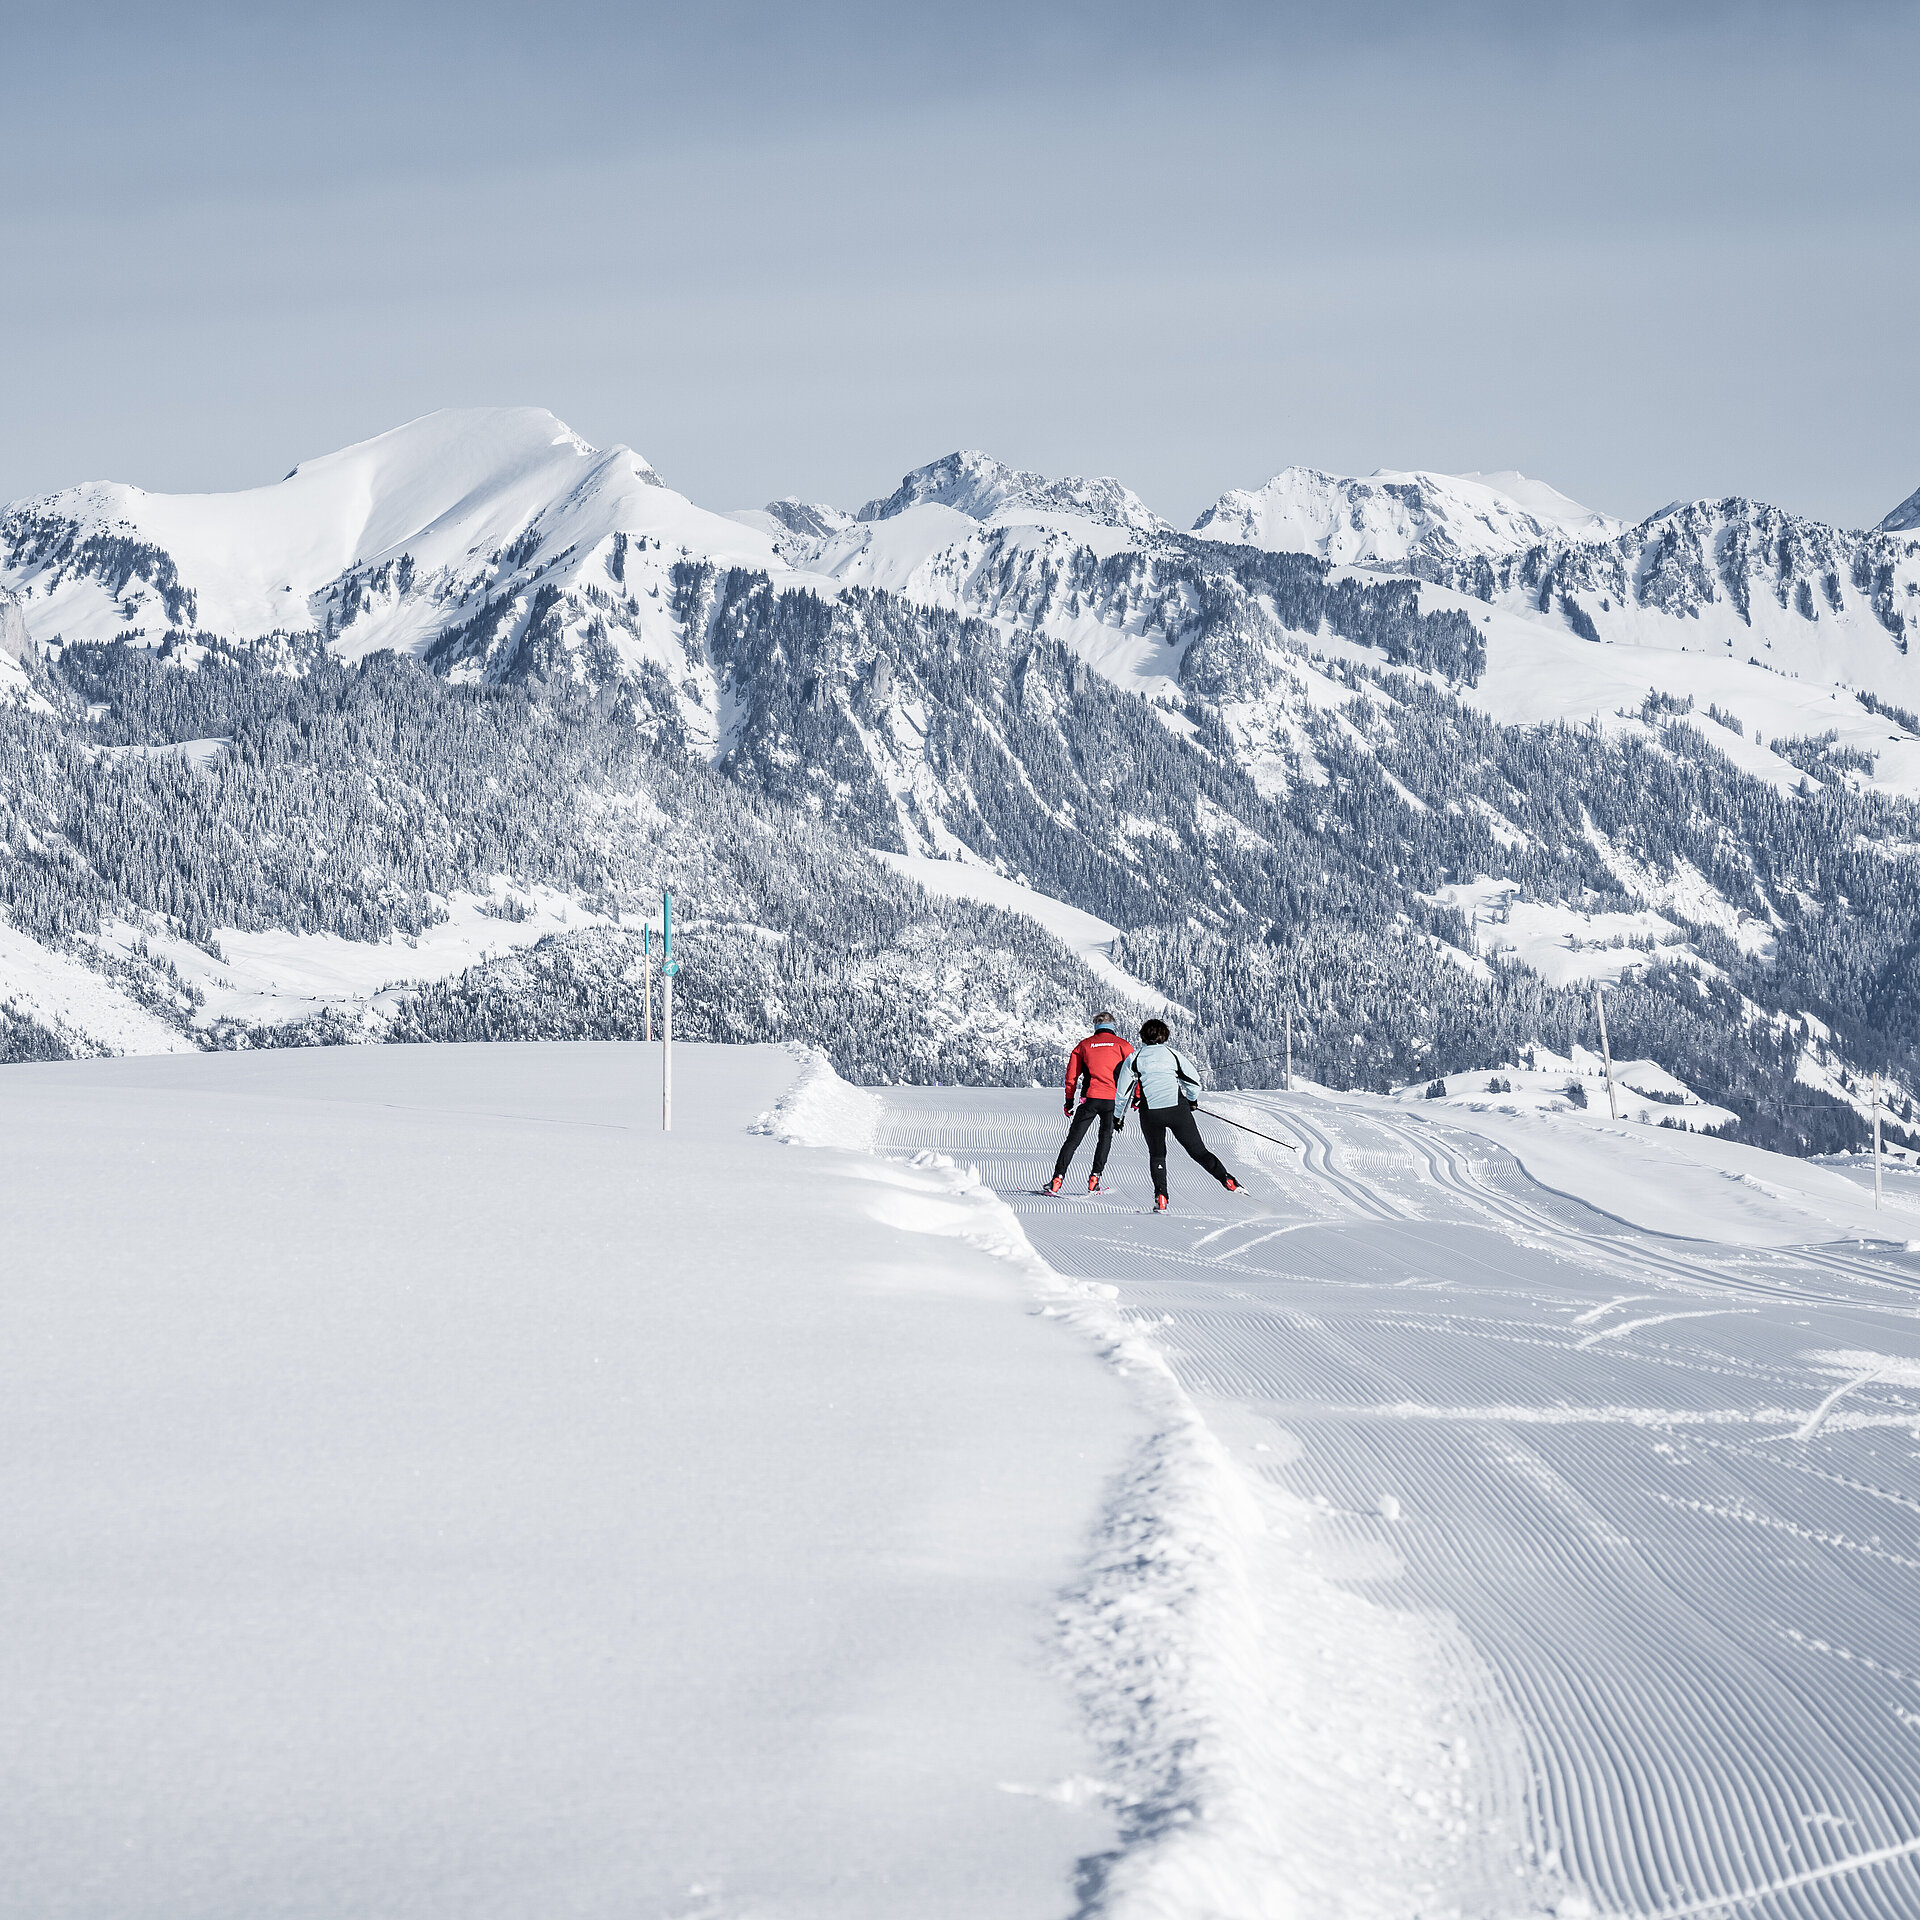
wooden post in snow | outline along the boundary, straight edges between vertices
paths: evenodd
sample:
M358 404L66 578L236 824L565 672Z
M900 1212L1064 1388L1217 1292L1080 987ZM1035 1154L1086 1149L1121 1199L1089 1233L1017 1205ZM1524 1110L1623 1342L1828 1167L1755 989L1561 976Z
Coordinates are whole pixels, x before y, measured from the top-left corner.
M1603 999L1600 984L1596 981L1594 987L1594 1001L1599 1025L1607 1084L1611 1118L1617 1122L1620 1117L1610 1054L1610 1046L1604 1012Z

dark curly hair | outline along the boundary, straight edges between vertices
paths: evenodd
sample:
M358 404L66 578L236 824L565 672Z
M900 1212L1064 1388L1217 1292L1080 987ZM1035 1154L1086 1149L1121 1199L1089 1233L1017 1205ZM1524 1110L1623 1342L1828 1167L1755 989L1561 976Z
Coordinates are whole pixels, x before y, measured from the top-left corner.
M1143 1045L1165 1044L1170 1038L1170 1030L1164 1021L1153 1017L1144 1022L1140 1029L1140 1040Z

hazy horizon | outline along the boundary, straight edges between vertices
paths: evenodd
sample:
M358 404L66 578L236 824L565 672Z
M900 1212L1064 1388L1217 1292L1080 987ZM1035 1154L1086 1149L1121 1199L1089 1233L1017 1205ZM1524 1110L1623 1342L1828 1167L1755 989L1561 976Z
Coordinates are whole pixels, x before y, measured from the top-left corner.
M443 405L545 405L597 444L630 443L702 505L735 509L791 493L852 508L958 446L1048 473L1114 474L1175 524L1281 468L1519 470L1630 520L1677 498L1742 493L1846 525L1871 525L1920 484L1912 314L1920 287L1920 194L1900 146L1920 11L1910 5L1602 5L1560 18L1517 4L1349 7L1332 19L1292 8L984 7L924 18L870 5L707 7L697 17L576 0L533 16L501 6L338 7L289 19L238 7L15 6L2 30L13 70L32 79L0 135L13 189L1 218L15 291L0 320L12 380L0 444L0 499L106 478L167 492L243 488Z

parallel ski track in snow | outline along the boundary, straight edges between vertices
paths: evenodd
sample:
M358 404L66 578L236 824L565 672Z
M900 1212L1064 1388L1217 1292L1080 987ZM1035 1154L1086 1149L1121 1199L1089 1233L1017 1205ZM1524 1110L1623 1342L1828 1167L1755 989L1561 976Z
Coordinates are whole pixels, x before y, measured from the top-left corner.
M1829 1294L1791 1283L1780 1283L1678 1252L1648 1235L1631 1239L1583 1229L1551 1218L1539 1209L1501 1193L1477 1177L1466 1149L1425 1122L1367 1115L1368 1123L1388 1138L1402 1143L1433 1185L1494 1221L1579 1255L1591 1264L1632 1276L1664 1279L1705 1291L1723 1290L1772 1299L1824 1299L1834 1303L1856 1303L1853 1296ZM1795 1250L1793 1263L1854 1280L1905 1298L1900 1311L1920 1314L1920 1280L1900 1276L1887 1268L1821 1248ZM1286 1111L1286 1121L1296 1132L1323 1140L1323 1161L1331 1152L1330 1144L1294 1109ZM1281 1109L1257 1096L1239 1096L1278 1118Z
M1059 1138L1058 1110L1033 1095L902 1089L890 1096L884 1148L934 1147L977 1162L1057 1270L1113 1283L1200 1406L1272 1423L1274 1458L1247 1463L1321 1506L1312 1552L1351 1559L1354 1588L1384 1605L1450 1612L1494 1671L1529 1744L1533 1843L1608 1915L1786 1920L1913 1920L1920 1899L1920 1393L1864 1376L1803 1441L1795 1436L1841 1381L1807 1358L1823 1349L1920 1356L1920 1262L1825 1247L1758 1253L1642 1233L1529 1181L1509 1155L1421 1120L1279 1095L1212 1096L1227 1111L1303 1143L1298 1159L1202 1122L1223 1157L1249 1172L1247 1196L1230 1200L1174 1152L1175 1213L1154 1219L1136 1136L1117 1141L1105 1198L1036 1198Z

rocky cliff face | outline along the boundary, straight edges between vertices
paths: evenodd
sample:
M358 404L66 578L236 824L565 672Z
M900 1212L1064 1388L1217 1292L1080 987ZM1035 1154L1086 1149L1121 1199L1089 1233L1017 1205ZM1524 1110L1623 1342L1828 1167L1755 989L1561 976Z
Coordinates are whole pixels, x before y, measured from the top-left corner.
M1890 512L1878 525L1877 531L1892 533L1920 530L1920 488L1912 494Z
M32 644L23 609L16 596L0 591L0 652L17 661L22 658Z

